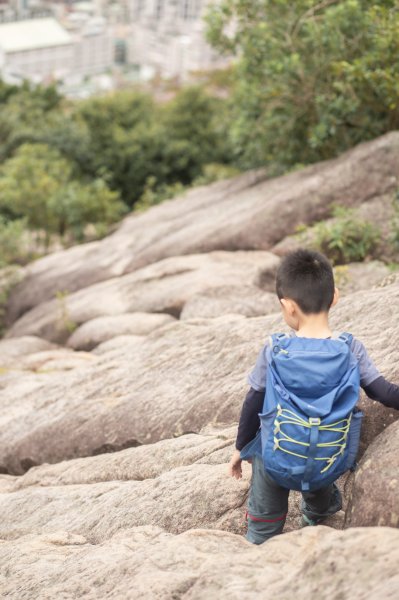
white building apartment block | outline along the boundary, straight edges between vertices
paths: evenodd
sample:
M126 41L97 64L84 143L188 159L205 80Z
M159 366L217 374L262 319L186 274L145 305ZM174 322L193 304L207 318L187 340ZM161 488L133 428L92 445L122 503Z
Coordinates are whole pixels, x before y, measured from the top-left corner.
M7 81L13 78L28 79L37 83L55 80L67 83L69 79L81 78L106 71L114 62L114 42L101 19L95 20L82 31L75 33L70 33L65 29L53 18L45 18L13 22L0 25L0 70Z
M148 68L165 77L176 77L185 80L191 72L210 69L227 64L226 60L217 55L210 47L205 40L205 26L203 18L206 9L211 0L130 0L131 4L130 8L132 25L132 37L129 47L129 62L138 65L144 69Z
M115 50L115 44L113 36L110 32L103 17L92 17L79 32L75 34L75 73L81 76L85 76L103 73L114 64Z
M3 74L10 74L38 82L53 78L63 78L73 71L74 65L74 43L69 33L65 30L52 18L45 18L13 22L0 25L0 69Z

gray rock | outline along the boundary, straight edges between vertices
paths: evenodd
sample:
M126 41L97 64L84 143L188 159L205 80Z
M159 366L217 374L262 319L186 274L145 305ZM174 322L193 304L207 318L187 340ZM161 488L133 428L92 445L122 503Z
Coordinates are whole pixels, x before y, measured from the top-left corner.
M99 543L119 531L137 525L159 525L171 532L178 533L194 527L204 526L243 531L244 509L251 469L246 467L246 476L239 482L227 476L227 466L224 460L232 451L234 429L206 435L191 435L145 447L133 448L112 454L104 454L100 456L33 468L22 478L16 478L0 481L0 507L2 515L0 526L0 539L11 539L35 532L49 533L60 530L84 536L93 543ZM216 463L211 457L217 451ZM225 449L225 456L219 452Z
M228 314L237 314L244 315L248 317L261 316L275 313L280 310L279 303L275 293L267 292L253 286L237 285L235 286L222 286L208 289L201 293L195 295L185 303L184 307L180 316L182 320L197 318L213 318L222 316Z
M55 253L30 265L22 282L17 285L10 298L8 317L10 324L31 308L53 298L58 290L71 293L98 282L122 275L167 257L219 250L269 250L302 223L312 223L327 216L333 204L356 206L375 197L396 189L399 170L399 133L392 132L376 140L361 145L339 157L275 179L266 180L263 173L247 173L235 179L196 189L181 197L153 208L145 213L129 216L115 233L106 239Z
M22 357L38 352L52 350L57 348L58 346L36 336L22 336L14 339L4 339L0 340L0 368L6 368L19 362L20 362Z
M236 535L216 530L195 529L178 535L167 533L158 527L144 526L127 529L98 544L93 544L81 534L71 534L61 530L45 534L33 534L0 543L0 559L4 575L0 575L1 590L11 600L49 599L62 598L66 600L76 598L121 600L138 598L151 600L155 599L216 600L227 597L233 600L250 600L263 597L277 597L283 600L317 598L321 600L396 598L399 584L399 577L397 568L399 532L388 528L359 528L340 532L324 527L308 528L279 537L261 546L252 546Z
M111 316L101 317L88 321L78 328L70 337L66 345L76 350L91 350L100 344L115 337L125 335L135 335L144 336L164 325L175 321L172 316L164 314L133 313Z
M399 527L399 424L398 420L380 434L367 449L355 474L351 500L346 521L347 525L355 527L360 526L382 526Z
M45 384L41 378L35 387L30 373L27 386L23 387L24 377L9 382L6 376L0 395L2 410L0 418L0 466L3 471L22 473L30 465L95 454L102 451L157 441L190 432L198 432L209 423L236 423L246 390L246 375L253 366L260 349L270 333L285 329L281 316L271 315L263 318L228 317L216 319L201 319L173 323L151 333L139 343L135 340L130 344L117 344L113 350L97 356L94 362L70 372L48 374ZM398 381L399 375L395 344L399 333L396 312L399 299L399 282L370 291L367 295L361 292L343 298L332 312L332 327L338 331L350 331L365 343L370 355L380 370L389 380ZM362 449L399 416L397 412L364 398L362 404L365 410ZM373 319L366 319L364 315L373 315Z
M207 254L169 258L124 276L91 286L75 293L40 305L26 314L14 324L7 334L8 338L28 334L39 335L51 341L64 342L69 337L71 325L75 326L104 315L118 315L122 313L143 312L168 313L178 317L186 302L197 294L216 287L241 284L248 286L255 286L259 283L274 288L274 279L279 260L275 255L267 252L215 252Z
M92 352L92 354L99 355L112 352L114 352L117 356L123 347L125 352L133 352L139 349L144 339L143 336L131 335L120 335L98 345Z

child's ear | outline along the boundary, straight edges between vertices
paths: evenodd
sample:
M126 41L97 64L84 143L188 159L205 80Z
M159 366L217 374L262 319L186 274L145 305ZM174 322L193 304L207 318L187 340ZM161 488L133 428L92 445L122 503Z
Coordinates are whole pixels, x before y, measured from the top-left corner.
M280 301L281 304L288 314L292 316L295 312L295 306L293 301L289 299L283 298Z
M335 306L337 303L340 297L340 293L338 288L336 286L334 289L334 295L333 299L332 304L331 306Z

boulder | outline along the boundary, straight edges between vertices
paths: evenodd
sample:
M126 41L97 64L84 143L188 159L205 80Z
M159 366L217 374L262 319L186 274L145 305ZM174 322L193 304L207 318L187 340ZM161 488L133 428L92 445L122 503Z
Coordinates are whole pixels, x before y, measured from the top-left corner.
M138 342L136 338L128 344L123 341L85 366L62 374L48 373L43 387L42 373L38 373L39 382L35 387L32 373L27 374L28 383L24 389L24 374L17 380L0 377L0 402L3 410L0 419L0 472L21 473L32 465L89 455L108 450L149 443L191 432L198 432L209 423L236 423L247 387L246 375L254 365L258 352L271 332L285 330L281 315L276 314L265 317L247 318L232 316L214 319L196 319L171 323L153 332ZM399 281L385 287L369 291L367 295L360 292L345 296L332 311L331 324L336 331L350 331L362 341L382 373L394 382L399 380L396 343L399 334L396 311L399 299ZM365 411L362 450L382 431L399 416L398 412L364 398L361 403ZM373 315L373 319L367 319L364 315Z
M67 346L77 350L91 350L100 344L115 337L125 335L133 335L144 336L168 323L174 322L174 318L170 315L164 314L133 313L96 318L86 322L76 330L74 332L67 341Z
M192 600L216 600L227 597L233 600L249 600L266 596L284 600L294 597L298 600L317 598L321 600L356 598L362 599L395 598L399 584L399 576L397 567L399 532L388 528L358 528L340 532L320 526L280 536L261 546L253 546L237 535L217 530L196 529L175 535L166 532L159 527L130 527L97 544L92 544L85 536L60 530L45 534L30 534L15 540L4 540L0 545L0 559L4 574L0 576L1 588L6 597L15 600L34 598L61 598L68 600L73 598L122 600L126 598Z
M393 233L392 226L395 221L395 211L394 207L395 197L395 189L389 193L381 195L364 200L365 201L353 209L353 220L364 220L373 224L379 231L378 247L375 254L384 258L385 262L395 262L396 257L392 251L392 244L389 243ZM300 247L307 246L312 246L316 238L316 233L318 230L318 224L313 225L306 227L304 222L297 233L291 234L285 237L277 244L272 248L272 252L280 256L283 256L292 251ZM336 222L338 218L332 217L322 219L324 224L328 227ZM339 203L339 205L345 206L345 202Z
M215 252L204 255L199 255L176 257L164 260L124 276L94 285L75 293L41 304L26 314L14 324L7 334L9 338L28 334L34 334L59 343L66 341L70 334L71 325L76 326L101 316L119 315L123 313L142 312L168 313L178 317L187 301L193 296L210 288L229 285L237 285L237 280L243 285L257 286L262 285L274 289L274 279L279 260L275 255L267 252Z
M88 364L92 364L96 361L95 356L87 352L76 352L62 348L56 350L46 351L31 354L23 359L20 364L20 368L26 370L44 372L49 373L59 371L66 371L75 369L86 366Z
M173 323L149 334L138 346L136 342L131 346L119 345L114 351L97 356L97 361L84 368L61 374L49 375L44 389L15 396L13 386L4 388L0 393L0 402L3 409L0 418L0 466L11 472L22 473L22 464L41 464L100 452L105 448L118 449L125 446L148 443L189 432L199 432L204 425L213 422L232 423L236 421L246 387L245 374L254 363L261 341L265 336L265 326L281 327L281 317L269 317L253 319L228 317L212 320L197 320Z
M98 345L92 352L92 354L99 355L116 351L115 354L118 355L122 348L127 352L133 352L139 349L144 339L144 336L132 335L120 335L113 338Z
M230 457L235 430L231 429L197 436L193 434L147 446L94 457L33 468L23 477L5 480L5 488L0 487L0 504L2 515L0 526L0 538L9 539L36 532L49 533L59 530L82 535L96 544L127 527L142 525L159 525L171 532L177 533L201 526L243 531L245 502L249 484L250 468L246 467L246 475L240 482L228 476L226 461Z
M7 484L7 488L11 491L17 491L29 487L54 487L117 481L141 481L153 479L176 468L196 464L220 465L228 462L232 453L236 434L236 427L218 428L213 426L205 428L198 434L193 433L160 441L150 445L138 446L110 453L106 452L95 456L75 459L52 464L43 464L32 468L23 475L19 476L3 475L0 481L0 493L4 493L3 484Z
M98 282L122 275L171 256L210 252L216 250L269 250L286 236L294 232L299 224L309 224L328 216L332 204L355 206L396 189L399 170L399 132L392 132L373 141L360 145L339 157L269 181L262 172L246 173L234 179L195 189L181 197L162 204L140 214L134 214L126 218L116 232L104 240L87 244L56 253L37 261L28 267L26 277L14 288L9 302L8 319L10 324L31 308L53 298L59 291L71 293Z
M244 514L251 472L249 463L243 463L243 479L238 481L227 476L227 464L233 452L236 428L219 429L205 428L200 434L188 434L175 439L164 440L153 444L90 457L33 467L24 475L19 477L3 475L0 479L0 506L2 513L2 525L0 522L0 538L16 537L39 531L48 533L60 529L76 534L81 534L96 543L105 539L114 532L129 526L156 524L176 533L202 525L241 533L245 532ZM285 528L286 533L298 528L300 521L300 494L294 492L290 495L289 512ZM340 512L325 522L337 528L342 528L344 513Z
M278 312L280 307L276 294L271 292L266 292L254 286L237 285L235 286L222 286L214 288L210 288L201 293L195 295L185 303L184 307L180 316L182 320L197 318L213 318L222 316L228 314L238 314L250 317L266 315Z
M399 527L399 422L397 421L380 434L367 449L355 474L351 499L346 521L347 525L355 527L360 526L382 526Z
M390 270L386 264L380 261L371 261L362 263L351 263L347 265L335 267L334 271L336 284L340 291L341 295L345 295L351 293L362 290L369 290L381 283L390 273Z
M0 369L4 369L9 367L18 365L24 357L37 352L46 351L50 351L57 348L58 346L36 336L22 336L20 337L0 340Z
M361 291L346 296L331 310L331 326L336 331L349 331L364 343L369 355L383 376L394 383L399 384L399 369L397 361L397 351L391 344L391 336L396 337L397 324L396 307L399 300L399 279L392 278L387 286L369 290L367 294ZM374 438L399 417L399 411L388 408L378 402L370 400L362 391L359 407L366 413L363 420L360 454L362 454Z

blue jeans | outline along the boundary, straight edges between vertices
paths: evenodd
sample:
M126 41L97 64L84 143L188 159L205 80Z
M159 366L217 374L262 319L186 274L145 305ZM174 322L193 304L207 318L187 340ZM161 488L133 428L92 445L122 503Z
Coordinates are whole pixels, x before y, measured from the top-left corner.
M282 533L288 510L288 502L289 490L278 485L265 471L262 460L257 454L252 457L252 477L248 505L248 528L246 539L252 543L261 544L276 535ZM302 493L302 513L311 519L316 520L322 519L339 511L342 507L341 495L336 485L332 484L328 486L315 491Z

